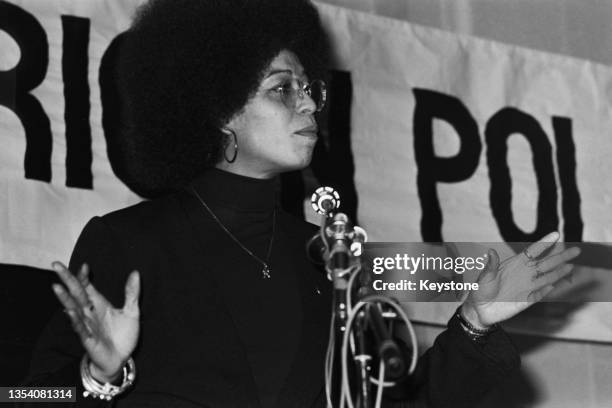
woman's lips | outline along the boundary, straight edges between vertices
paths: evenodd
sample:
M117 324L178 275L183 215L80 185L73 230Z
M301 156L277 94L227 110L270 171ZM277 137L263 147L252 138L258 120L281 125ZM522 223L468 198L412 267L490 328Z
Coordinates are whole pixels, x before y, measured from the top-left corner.
M317 131L315 130L300 130L302 131L295 132L295 134L306 137L316 139L317 137Z
M317 137L317 133L318 129L316 125L312 125L304 128L296 132L295 133L295 134L306 137L316 139Z

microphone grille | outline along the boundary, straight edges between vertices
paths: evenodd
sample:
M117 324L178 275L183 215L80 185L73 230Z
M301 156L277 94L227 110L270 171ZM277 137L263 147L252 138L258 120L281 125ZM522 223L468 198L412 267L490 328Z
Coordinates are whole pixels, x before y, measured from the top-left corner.
M312 194L311 201L312 208L318 213L324 215L329 215L340 206L340 199L339 195L337 191L331 187L327 186L323 186L316 189L316 191Z

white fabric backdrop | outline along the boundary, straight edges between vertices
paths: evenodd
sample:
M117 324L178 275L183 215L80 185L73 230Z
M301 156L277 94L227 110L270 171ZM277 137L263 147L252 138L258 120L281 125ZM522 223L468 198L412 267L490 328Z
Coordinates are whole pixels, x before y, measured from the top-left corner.
M610 118L612 46L612 5L608 2L582 0L519 2L480 0L469 1L335 0L340 4L369 13L356 14L322 5L322 15L337 39L345 36L339 47L345 69L349 66L354 79L355 99L352 128L361 218L375 240L418 240L418 211L406 212L404 208L419 209L415 193L415 168L410 139L413 108L410 90L413 86L444 92L459 97L477 119L481 130L488 117L510 101L536 117L550 138L550 115L568 115L574 122L574 134L586 138L577 144L581 191L586 194L583 204L586 240L605 240L611 232L608 184L597 182L609 174L607 134L612 127ZM127 27L136 0L48 2L32 0L10 0L35 16L48 35L50 62L44 82L33 92L50 118L54 141L51 184L23 179L24 134L20 123L10 110L0 107L0 164L0 199L4 203L0 223L0 262L46 267L53 259L67 259L78 232L88 218L138 201L112 174L105 153L97 74L102 54L115 35ZM65 14L91 18L89 82L90 87L94 191L66 188L61 61L62 37L60 15ZM603 393L593 363L612 360L610 347L572 344L570 353L552 341L529 357L527 366L546 395L537 406L609 406L612 400ZM498 239L486 205L486 164L482 157L476 174L456 189L452 185L438 188L442 201L453 205L443 207L443 214L462 214L444 224L445 239ZM525 166L519 158L529 152L519 137L510 139L510 168L524 182L516 184L530 199L513 203L518 223L527 230L533 222L533 178L529 162ZM592 338L609 339L610 325L608 304L574 314L573 331L564 335L580 337L586 327ZM0 70L9 70L21 57L13 40L0 30ZM458 146L449 127L436 127L436 149L450 156ZM567 358L574 369L560 374L566 381L549 381L553 370L544 362L552 359ZM415 311L421 320L440 322L449 312L442 306ZM384 220L375 215L374 204L378 196L387 214L404 214L404 220ZM372 18L375 13L446 29L442 32L392 20ZM453 35L453 31L522 46L516 47L465 36ZM543 316L537 314L531 326L519 321L516 326L536 330ZM502 90L483 86L483 82L492 79L505 85ZM373 142L382 137L396 137L406 136L387 144ZM469 236L461 235L466 224L473 228ZM562 56L528 50L523 47L566 55ZM584 356L589 364L580 364Z
M2 205L0 216L0 262L33 266L49 269L51 261L60 260L67 262L77 237L88 219L138 202L139 198L128 190L113 174L106 153L106 144L101 125L102 117L98 71L103 54L114 37L129 26L132 13L138 3L132 0L47 2L36 0L9 1L34 16L46 33L49 46L49 62L45 79L32 93L40 102L50 121L53 138L53 147L51 160L52 180L48 183L24 178L25 131L17 116L4 106L0 106L0 163L2 167L0 174L0 201ZM90 19L89 58L88 77L91 107L90 118L93 158L92 167L94 190L66 187L66 146L64 112L64 80L62 76L62 15L71 15ZM21 51L13 39L0 29L0 70L10 70L20 61Z
M481 0L320 0L323 2L382 16L442 29L450 33L467 34L500 42L592 61L611 67L612 60L612 2L595 0L531 0L525 1ZM518 338L519 344L524 351L522 356L525 383L512 383L504 390L492 397L490 406L501 407L528 406L542 408L578 407L599 408L612 406L612 397L610 385L612 369L612 346L600 343L562 341L551 339L542 342L534 337L535 347L528 338ZM592 306L570 315L577 333L609 332L611 321L608 304ZM509 325L518 331L526 332L566 316L554 317L545 309L528 311ZM442 303L420 311L432 315L424 321L440 321L452 309ZM440 330L426 325L419 325L418 332L425 346L431 343ZM609 174L599 174L599 179L608 180ZM601 102L610 103L610 97Z
M446 0L318 0L324 3L335 5L364 12L442 29L446 31L472 35L478 37L579 58L612 66L612 2L608 0Z

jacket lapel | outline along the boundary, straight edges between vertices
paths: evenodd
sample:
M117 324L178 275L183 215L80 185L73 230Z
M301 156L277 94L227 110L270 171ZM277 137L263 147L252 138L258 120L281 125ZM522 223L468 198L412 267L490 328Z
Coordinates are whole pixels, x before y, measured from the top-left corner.
M237 395L233 396L238 407L238 400L243 398L248 401L246 406L252 408L261 408L255 382L248 361L245 346L240 338L229 308L226 303L225 299L221 294L217 274L211 273L209 277L210 284L213 285L214 301L218 306L221 318L226 319L231 328L227 334L228 349L239 351L236 353L229 353L225 356L229 364L233 365L234 369L241 374L243 383L245 386L246 395ZM201 216L202 209L200 203L196 201L196 198L188 192L184 192L182 201L185 210L190 221L196 238L199 241L202 251L199 258L204 258L204 254L211 256L206 249L207 236L206 232L216 227L214 220ZM206 259L200 260L204 264ZM224 254L216 254L222 256Z
M279 408L290 407L310 407L323 391L324 383L324 362L329 332L329 323L331 307L331 284L325 277L324 273L319 272L314 266L308 265L298 271L298 283L303 312L301 328L301 335L296 355L286 380L279 394L276 405ZM297 239L296 242L306 241Z

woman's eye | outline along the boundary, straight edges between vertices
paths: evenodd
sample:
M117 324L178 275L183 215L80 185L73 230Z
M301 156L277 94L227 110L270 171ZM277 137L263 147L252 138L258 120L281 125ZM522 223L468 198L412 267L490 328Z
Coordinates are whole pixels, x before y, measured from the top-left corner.
M280 94L289 94L292 90L292 85L290 82L286 82L281 84L272 89L276 92Z

